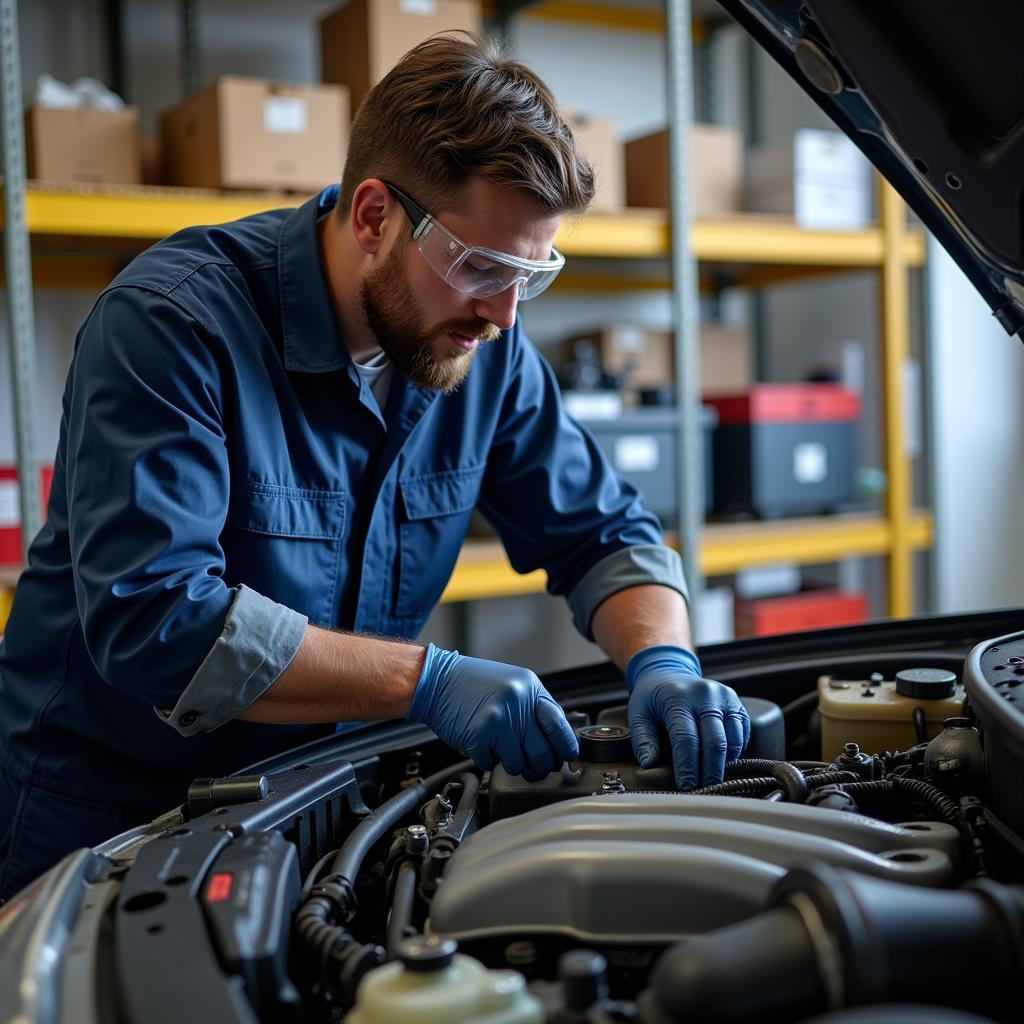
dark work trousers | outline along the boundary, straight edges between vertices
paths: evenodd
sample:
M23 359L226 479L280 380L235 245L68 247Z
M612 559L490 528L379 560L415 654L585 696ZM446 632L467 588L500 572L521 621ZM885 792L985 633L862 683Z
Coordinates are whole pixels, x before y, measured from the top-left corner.
M80 848L94 846L169 809L169 804L160 808L127 810L108 801L92 801L65 795L35 784L23 783L0 767L0 901L7 900L69 853Z

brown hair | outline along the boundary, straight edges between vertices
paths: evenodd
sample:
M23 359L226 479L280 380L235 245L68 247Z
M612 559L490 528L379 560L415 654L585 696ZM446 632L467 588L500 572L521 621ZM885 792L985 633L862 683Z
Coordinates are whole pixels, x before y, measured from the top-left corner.
M575 143L548 87L525 65L505 58L495 43L466 32L436 35L412 49L369 93L353 122L337 211L347 216L356 187L369 177L384 178L406 191L429 210L456 209L465 183L473 176L531 193L545 210L557 214L583 212L594 193L594 173Z

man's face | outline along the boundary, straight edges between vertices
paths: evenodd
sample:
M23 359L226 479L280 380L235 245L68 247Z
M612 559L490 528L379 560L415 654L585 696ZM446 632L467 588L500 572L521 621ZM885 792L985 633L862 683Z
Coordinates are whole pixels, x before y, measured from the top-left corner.
M467 375L479 345L494 340L516 320L517 287L485 299L475 298L452 288L431 269L411 239L409 221L399 204L394 202L393 242L382 263L364 279L360 296L363 315L372 332L397 369L418 385L446 393L453 392ZM526 258L543 259L549 255L559 218L543 211L533 200L522 194L475 178L466 188L466 204L460 212L436 212L438 221L469 244L478 244Z

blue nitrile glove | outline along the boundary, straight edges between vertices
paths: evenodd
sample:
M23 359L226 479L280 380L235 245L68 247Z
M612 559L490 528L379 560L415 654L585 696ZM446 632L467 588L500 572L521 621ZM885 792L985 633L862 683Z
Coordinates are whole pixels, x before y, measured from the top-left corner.
M703 678L697 656L687 649L670 645L657 645L640 650L628 662L625 673L631 696L628 705L628 721L634 750L641 767L651 767L660 760L659 730L666 732L671 745L674 774L677 787L684 791L722 781L726 762L738 758L749 740L750 730L749 715L734 691L721 683Z
M507 772L535 782L578 756L577 740L561 709L532 671L521 667L464 656L432 645L427 646L425 663L412 700L408 719L426 724L448 745L470 756L480 769L491 769L498 760Z

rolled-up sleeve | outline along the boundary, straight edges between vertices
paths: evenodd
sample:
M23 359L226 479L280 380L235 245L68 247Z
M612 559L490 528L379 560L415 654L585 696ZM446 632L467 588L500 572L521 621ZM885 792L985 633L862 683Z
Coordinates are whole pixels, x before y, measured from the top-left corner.
M239 590L224 583L225 556L219 541L228 508L229 464L222 419L227 355L215 332L168 297L141 287L115 287L102 295L79 333L65 404L70 541L77 605L87 651L105 681L157 708L175 708L192 682L200 692L207 684L201 665L211 663L223 687L258 687L284 655L221 654L239 645L234 639L217 647ZM297 626L291 616L268 612L248 599L240 605L234 638L263 616L286 649ZM220 712L211 710L204 720L210 728ZM211 708L227 706L222 700L211 702Z
M184 736L210 731L234 718L264 693L291 661L302 641L308 621L307 617L241 585L230 609L222 632L173 708L169 709L155 708L157 715Z
M637 489L616 473L590 433L565 412L553 372L517 326L510 334L508 379L481 494L480 509L499 533L514 568L521 573L541 568L547 571L549 592L567 596L578 629L589 638L589 620L598 604L616 590L646 582L663 583L686 594L679 557L663 544L660 521L646 507Z
M567 597L575 626L584 637L593 641L591 622L594 612L605 599L622 590L635 586L647 584L663 585L677 591L688 601L688 592L681 558L677 552L663 545L643 545L621 549L604 558L590 570Z

